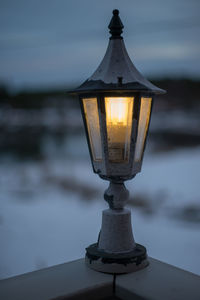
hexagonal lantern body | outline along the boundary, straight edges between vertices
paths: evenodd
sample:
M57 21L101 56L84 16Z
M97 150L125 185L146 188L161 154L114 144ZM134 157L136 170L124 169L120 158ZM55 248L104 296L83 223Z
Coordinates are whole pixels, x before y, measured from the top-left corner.
M111 36L105 56L94 74L73 92L79 95L83 118L94 172L98 174L101 178L109 180L113 182L122 182L132 178L141 170L142 162L151 115L154 95L164 93L165 91L157 87L144 78L135 67L129 57L125 47L123 39L121 36L123 25L119 17L117 10L114 10L112 19L109 25Z
M80 100L89 148L94 171L96 173L102 178L113 181L124 181L133 178L141 169L142 161L149 124L153 99L152 95L136 92L122 92L118 91L108 92L105 91L101 93L89 94L80 96Z

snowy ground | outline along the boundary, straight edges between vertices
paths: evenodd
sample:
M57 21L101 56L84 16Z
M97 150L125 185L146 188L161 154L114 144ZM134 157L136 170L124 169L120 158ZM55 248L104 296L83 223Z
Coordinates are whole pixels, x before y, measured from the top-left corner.
M66 161L61 154L57 159L52 147L46 149L47 159L43 161L30 161L18 162L5 157L1 160L0 177L0 244L0 279L76 259L84 256L86 246L96 241L101 223L101 210L107 207L103 197L103 193L108 183L100 179L92 171L85 143L84 141L79 148L79 142L75 139L67 146ZM190 271L200 275L200 200L199 196L200 174L200 148L195 148L188 150L179 150L167 153L147 154L144 161L142 173L138 174L136 178L126 183L132 198L140 196L142 205L133 206L134 202L129 204L132 211L133 230L136 241L146 246L150 256ZM76 152L73 148L77 142Z

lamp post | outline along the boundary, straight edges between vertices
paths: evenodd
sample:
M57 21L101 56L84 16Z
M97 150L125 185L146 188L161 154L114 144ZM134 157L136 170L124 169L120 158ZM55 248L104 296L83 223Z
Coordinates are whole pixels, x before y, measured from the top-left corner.
M110 181L109 188L105 191L104 198L109 203L109 209L103 210L101 229L97 243L90 245L86 250L86 263L89 267L98 271L110 273L126 273L138 270L148 265L146 250L144 246L135 243L133 236L131 222L131 213L129 209L124 208L128 199L129 193L124 184L124 181L131 179L141 170L143 157L152 109L153 95L165 93L165 91L155 86L142 76L131 61L126 50L124 42L121 36L123 27L118 10L114 10L112 18L108 27L111 35L106 53L102 61L97 69L92 76L73 92L79 96L82 113L91 159L94 172L98 174L101 178Z

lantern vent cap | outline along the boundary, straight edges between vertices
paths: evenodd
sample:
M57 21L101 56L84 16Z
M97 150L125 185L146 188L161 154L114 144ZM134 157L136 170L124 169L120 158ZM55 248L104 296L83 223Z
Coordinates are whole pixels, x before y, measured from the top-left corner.
M114 11L113 9L113 16L109 24L108 28L110 29L110 33L111 35L110 39L122 39L121 35L123 31L124 26L119 16L119 10L115 9Z

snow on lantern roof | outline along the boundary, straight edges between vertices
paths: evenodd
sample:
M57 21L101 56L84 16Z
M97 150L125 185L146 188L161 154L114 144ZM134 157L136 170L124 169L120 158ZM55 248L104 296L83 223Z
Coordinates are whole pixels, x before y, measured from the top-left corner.
M77 88L74 92L78 94L89 92L117 91L144 92L155 94L162 94L166 91L159 88L143 77L143 76L136 68L129 57L124 42L123 37L121 37L122 30L124 26L123 25L119 16L119 10L113 10L113 16L108 27L110 30L111 35L106 53L102 61L92 76L87 79L82 85Z

